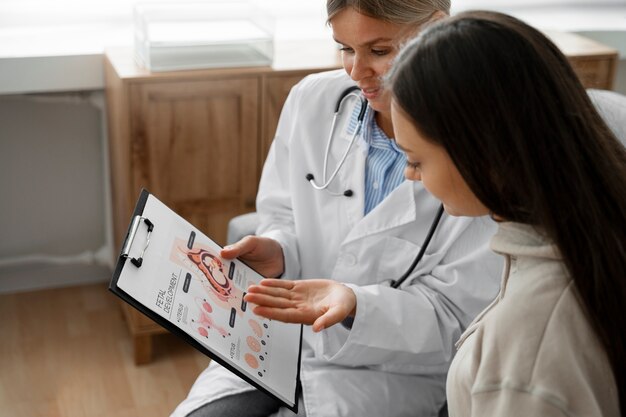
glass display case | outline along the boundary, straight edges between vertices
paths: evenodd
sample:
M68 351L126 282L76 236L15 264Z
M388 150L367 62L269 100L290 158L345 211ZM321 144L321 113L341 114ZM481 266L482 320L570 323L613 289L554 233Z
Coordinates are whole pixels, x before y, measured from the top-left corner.
M273 57L274 29L274 22L270 15L250 1L242 0L159 3L145 3L136 5L134 12L135 57L140 65L151 71L164 71L207 68L258 66L271 65Z

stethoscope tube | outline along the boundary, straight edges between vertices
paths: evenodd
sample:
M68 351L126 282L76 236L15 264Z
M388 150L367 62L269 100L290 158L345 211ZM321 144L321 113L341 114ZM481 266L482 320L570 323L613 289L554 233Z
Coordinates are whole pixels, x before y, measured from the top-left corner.
M442 216L444 209L443 204L441 204L427 234L426 238L425 238L418 254L410 266L402 276L396 280L391 282L391 288L399 288L402 283L409 277L414 270L417 265L423 257L427 248L438 225Z
M357 96L361 101L361 106L359 114L357 118L357 125L348 146L330 177L327 179L328 158L330 153L330 149L336 128L336 124L339 113L346 97L350 95L354 92L361 90L356 86L351 86L342 92L336 104L324 156L322 184L318 185L315 181L314 175L311 173L306 174L306 180L317 190L325 190L335 196L344 196L349 197L353 195L352 190L347 190L342 193L338 193L328 190L329 186L335 178L345 161L355 141L361 130L368 104L367 100L361 96Z
M306 174L306 179L312 186L315 190L325 190L332 195L351 197L353 194L352 190L347 190L342 193L331 192L328 188L345 162L350 150L362 128L364 117L368 106L368 102L362 95L357 96L361 101L361 106L359 114L357 118L357 125L347 148L336 167L331 176L327 179L328 158L335 131L338 116L345 98L354 92L360 90L358 86L352 86L343 91L336 104L330 131L325 151L322 183L320 186L315 182L313 173ZM419 252L409 267L401 277L396 280L392 280L390 286L393 288L399 288L404 281L409 277L423 257L428 246L437 228L444 211L443 203L439 208L426 236L423 242Z

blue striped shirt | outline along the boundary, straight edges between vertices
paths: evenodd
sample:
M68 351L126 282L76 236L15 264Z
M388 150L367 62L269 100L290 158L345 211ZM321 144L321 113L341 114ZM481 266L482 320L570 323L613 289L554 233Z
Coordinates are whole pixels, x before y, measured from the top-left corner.
M389 139L377 124L374 117L375 113L372 109L368 108L364 117L362 129L360 134L362 139L367 145L368 150L365 169L365 182L364 215L366 215L373 209L392 191L404 181L404 170L406 166L406 158L404 153L399 149L394 140ZM357 105L351 116L348 128L348 132L353 132L356 127L358 114L360 109Z

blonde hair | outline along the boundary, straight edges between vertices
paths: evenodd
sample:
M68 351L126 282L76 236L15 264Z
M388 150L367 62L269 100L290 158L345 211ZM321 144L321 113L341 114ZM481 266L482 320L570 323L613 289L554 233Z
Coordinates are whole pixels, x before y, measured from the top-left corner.
M336 14L347 7L352 7L358 12L364 15L392 23L407 25L420 25L430 20L434 13L440 11L446 14L450 13L450 0L327 0L327 22L329 23Z

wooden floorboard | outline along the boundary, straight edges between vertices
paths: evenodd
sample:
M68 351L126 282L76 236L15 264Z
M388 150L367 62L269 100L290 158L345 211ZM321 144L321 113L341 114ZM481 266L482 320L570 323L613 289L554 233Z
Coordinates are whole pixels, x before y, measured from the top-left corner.
M209 364L209 359L171 334L154 336L154 360L148 365L135 366L132 359L132 341L124 320L117 297L108 291L104 283L81 286L22 293L0 295L0 415L15 417L94 417L115 416L122 417L167 416L185 396L197 376Z

